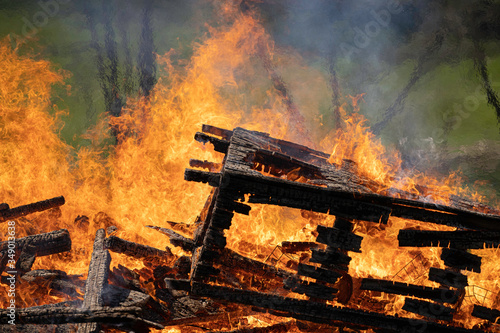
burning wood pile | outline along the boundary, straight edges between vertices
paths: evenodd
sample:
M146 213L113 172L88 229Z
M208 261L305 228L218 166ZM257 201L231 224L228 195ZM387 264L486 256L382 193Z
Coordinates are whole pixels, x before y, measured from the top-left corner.
M475 304L470 315L482 319L473 327L464 326L461 309L468 295L469 275L481 272L481 257L467 251L471 249L496 248L500 245L500 213L479 203L453 196L446 205L430 202L421 196L384 186L357 173L355 163L346 161L342 167L328 162L330 155L294 143L272 138L268 134L237 128L231 131L204 124L202 132L195 135L195 140L212 144L216 151L225 154L222 163L190 159L191 168L185 171L185 180L206 183L214 188L194 225L169 222L170 228L147 226L167 236L183 255L175 254L167 247L163 250L132 242L113 235L115 228L111 225L97 230L86 280L56 270L30 270L36 257L71 251L70 233L64 229L17 239L14 246L8 240L0 243L2 284L46 286L52 291L70 297L70 301L33 307L1 310L1 332L76 331L80 332L119 331L149 332L174 326L182 332L202 331L261 332L328 332L337 331L362 332L472 332L495 331L500 311ZM353 276L352 255L362 255L362 237L355 232L360 225L381 230L393 217L423 222L420 228L402 229L397 236L400 248L442 248L440 257L445 267L426 267L427 285L410 283L396 276L392 279ZM284 241L263 261L244 255L228 247L225 231L230 229L236 214L249 215L254 204L281 206L301 210L304 216L335 216L333 226L318 222L314 231L315 241ZM62 206L65 198L60 197L12 209L5 204L0 205L0 221L5 223L27 214ZM110 270L110 251L141 260L152 274L146 277L121 265ZM425 223L457 228L449 231L425 230ZM404 297L396 314L388 314L386 310L395 306L396 297ZM250 328L234 328L233 322L246 320ZM79 217L74 223L86 223L84 217ZM9 325L12 312L16 326Z

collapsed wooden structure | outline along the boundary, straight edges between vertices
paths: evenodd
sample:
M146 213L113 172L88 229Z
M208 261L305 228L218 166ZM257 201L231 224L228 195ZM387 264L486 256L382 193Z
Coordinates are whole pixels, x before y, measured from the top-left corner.
M191 257L175 257L168 248L160 250L109 235L102 228L97 231L88 275L84 288L81 280L73 280L62 272L46 271L29 271L35 257L69 250L72 243L65 229L16 241L18 256L16 266L27 281L50 279L52 288L75 297L74 301L17 310L18 321L25 331L37 331L37 326L43 323L81 332L98 332L102 328L147 332L152 328L176 325L191 325L206 322L227 321L227 312L233 318L266 312L276 316L295 319L260 328L262 332L285 332L292 326L302 325L300 330L315 332L327 327L349 327L354 330L372 329L378 332L482 332L483 329L464 329L453 324L453 316L459 306L468 282L461 270L481 272L481 258L466 250L500 246L500 212L454 196L448 206L431 203L415 195L394 189L382 189L381 185L356 173L356 164L347 162L341 167L328 162L329 155L294 143L272 138L268 134L237 128L231 131L204 124L201 132L195 135L196 140L213 145L215 150L225 155L222 163L194 160L189 161L192 168L185 171L185 180L208 183L213 189L189 237L181 234L191 227L171 223L169 228L148 226L168 236L171 244L191 253ZM351 260L348 252L360 252L362 237L353 233L353 222L385 224L391 216L456 227L458 231L443 231L401 230L398 237L400 247L443 247L441 258L448 269L430 268L427 278L440 284L439 288L368 278L361 279L360 289L406 296L403 310L420 315L420 319L408 319L404 314L395 316L349 307L353 302L353 281L347 270ZM286 269L245 257L226 247L225 230L230 228L235 214L249 214L251 207L248 203L275 205L333 215L336 219L333 227L318 225L316 242L283 242L282 252L306 253L305 258ZM142 260L152 268L153 275L149 280L156 287L153 295L148 294L132 271L122 266L111 271L109 250ZM55 198L48 204L34 204L31 208L11 209L6 205L0 206L0 221L63 204L64 200ZM500 315L500 311L476 305L472 315L494 323ZM0 324L7 329L7 310L0 310ZM6 242L0 244L0 254L5 258ZM331 306L332 299L345 306ZM5 271L5 259L0 264L1 271Z

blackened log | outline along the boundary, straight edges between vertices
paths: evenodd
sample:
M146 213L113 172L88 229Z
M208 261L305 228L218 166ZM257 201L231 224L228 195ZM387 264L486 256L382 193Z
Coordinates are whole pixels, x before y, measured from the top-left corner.
M472 312L472 316L490 321L491 322L496 323L500 317L500 311L495 309L490 309L482 306L476 305L475 304Z
M335 228L346 231L351 232L353 231L354 225L351 220L340 217L336 217L335 219L334 226Z
M232 219L234 215L234 213L225 209L223 209L219 208L219 203L217 203L213 210L209 227L210 228L229 229L232 222Z
M299 252L309 251L311 248L315 248L319 245L318 244L314 242L301 242L285 241L281 243L281 251L284 253L289 253L293 254Z
M232 135L233 135L233 131L228 130L209 125L203 123L202 128L202 132L222 137L225 140L230 140Z
M312 254L310 262L319 263L324 265L327 267L334 269L338 269L347 271L348 269L347 267L351 261L351 257L337 250L331 248L327 250L312 249Z
M17 271L22 275L23 274L31 270L31 268L36 258L36 246L34 246L28 243L24 246L18 259L15 266Z
M232 269L236 268L245 271L254 275L263 276L286 278L290 278L293 274L289 272L274 266L243 256L232 250L225 248L220 253L210 252L208 249L205 253L212 256L214 261L215 262Z
M361 283L360 290L368 290L400 295L407 296L411 296L428 299L442 303L456 303L459 299L460 294L457 290L442 288L435 288L390 281L368 278L364 278Z
M485 247L498 247L500 244L500 232L494 232L474 231L470 230L464 231L440 231L418 230L400 230L398 236L399 246L433 247L447 247L465 249L482 249Z
M47 286L51 293L62 294L67 295L71 297L79 297L83 290L83 285L84 281L79 280L77 276L68 276L65 272L57 270L36 270L25 273L20 279L32 283L36 283L41 286Z
M156 301L149 295L139 291L135 291L126 289L111 285L107 285L103 293L103 305L106 307L140 307L144 310L143 318L159 323L164 323L171 318L171 313L167 308Z
M318 283L302 281L302 280L294 278L288 278L284 280L284 288L300 294L304 294L309 297L314 298L328 300L333 300L338 292L338 289L326 286Z
M185 251L191 252L193 249L195 244L193 240L185 237L172 230L165 228L154 226L145 226L147 227L158 231L168 236L172 245L180 247Z
M0 203L0 211L2 211L9 210L10 208L10 206L6 203Z
M465 329L443 325L423 320L418 320L401 317L397 317L371 312L354 309L335 307L324 304L303 300L252 291L236 289L193 282L192 294L201 297L205 297L254 306L270 310L277 310L273 314L305 320L323 324L350 323L356 325L360 325L369 328L379 328L398 332L403 332L407 331L409 326L413 327L423 333L450 333L459 332L480 333L480 330Z
M0 210L0 222L3 222L20 217L33 213L42 211L47 210L51 208L58 207L64 204L65 200L63 196L53 198L25 205L16 207L15 208L7 209Z
M194 181L204 183L208 183L210 186L217 187L220 185L220 181L221 177L220 173L207 172L198 170L191 169L187 169L185 170L184 179L187 181Z
M206 235L206 231L211 223L212 215L219 192L219 187L211 188L211 192L205 203L200 215L198 215L195 221L196 228L193 234L193 240L196 246L201 246Z
M458 272L431 267L429 271L429 280L439 283L443 285L458 288L463 288L468 285L467 276L464 275Z
M460 269L472 271L477 273L481 273L481 257L467 252L463 250L452 249L448 248L443 248L442 251L441 258L446 266L452 267Z
M16 324L66 324L69 322L76 323L94 323L92 322L107 323L138 322L161 330L165 326L141 318L142 310L140 307L102 307L87 309L82 308L62 307L54 305L54 306L41 309L36 307L32 308L20 308L16 309ZM0 325L5 325L9 323L8 310L0 309ZM86 325L81 324L79 326Z
M124 254L131 257L145 261L156 263L160 263L169 262L173 259L173 255L167 247L165 251L148 246L125 240L115 236L109 236L104 242L105 247L113 252L118 253Z
M316 241L327 245L331 247L338 248L342 250L357 252L361 252L360 248L363 237L356 235L351 232L335 228L326 227L318 224L317 229L318 235Z
M336 283L338 279L343 275L336 271L330 270L301 263L298 266L298 270L297 274L300 275L305 276L321 281L327 282L332 284Z
M208 247L217 249L221 249L225 247L227 243L226 238L224 235L224 231L223 229L215 228L212 227L207 230L205 238L203 244Z
M36 256L40 257L72 250L71 249L71 239L68 230L64 229L59 230L50 232L36 235L28 236L22 238L16 239L15 243L16 245L16 251L22 251L27 244L33 245L36 249ZM0 242L0 252L5 252L8 248L8 241Z
M110 266L111 258L108 250L106 250L104 245L105 241L105 229L99 229L96 233L91 260L89 267L87 280L86 283L84 300L82 306L82 310L98 308L103 306L103 294L108 284L109 266ZM78 333L98 333L100 329L98 322L88 322L78 326Z
M177 290L190 291L191 289L191 284L190 280L184 279L177 279L165 278L165 284L168 289Z
M229 146L229 141L223 140L224 139L219 139L209 135L203 133L197 132L194 137L196 141L204 143L204 144L209 142L214 145L214 150L218 152L226 154L228 150Z
M211 162L206 160L202 161L197 159L190 159L189 162L190 167L197 168L201 168L206 169L211 172L219 172L222 168L222 164L218 163Z
M405 298L405 303L402 309L406 311L414 313L430 318L448 321L451 321L453 318L453 313L456 311L452 308L448 307L435 303L414 299L409 298Z

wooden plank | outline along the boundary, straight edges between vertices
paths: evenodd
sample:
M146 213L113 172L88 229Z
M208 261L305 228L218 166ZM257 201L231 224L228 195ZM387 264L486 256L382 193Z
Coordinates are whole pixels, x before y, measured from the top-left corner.
M155 226L151 226L147 225L146 227L151 229L156 230L168 236L172 245L180 247L185 251L191 252L193 249L195 245L194 241L191 239L183 236L172 230L165 228Z
M92 323L96 322L101 323L118 323L138 322L157 329L164 329L163 325L153 322L145 320L141 318L142 309L139 307L102 307L89 309L85 308L62 307L56 305L40 309L39 307L30 308L20 308L16 309L16 324L24 325L29 324L67 324L68 322L77 323ZM8 314L8 310L0 309L0 325L7 325L9 319ZM80 327L86 324L79 324Z
M492 309L477 305L474 305L473 311L472 312L472 316L490 321L490 322L497 323L500 317L500 311L495 309Z
M58 207L64 204L65 200L63 196L57 197L41 201L13 208L0 210L0 222L4 222L24 216L32 213L39 212L53 208Z
M442 320L449 321L453 320L453 313L456 311L452 308L448 307L438 304L420 300L408 298L405 298L405 303L402 309L406 311L418 314L429 318Z
M339 229L335 228L326 227L318 224L317 229L318 235L316 241L327 245L331 247L337 248L343 250L356 252L360 253L361 244L363 237L356 235L352 232Z
M336 283L338 279L343 275L336 271L330 270L301 263L298 266L298 270L297 274L300 275L305 276L321 281L327 282L332 284Z
M440 283L440 284L452 287L459 288L465 288L468 284L467 277L459 272L456 272L451 270L447 270L431 267L429 271L429 280Z
M398 238L400 246L431 247L447 247L465 249L482 249L486 247L496 247L500 246L500 232L464 230L454 231L440 231L418 230L406 230L404 229L399 231Z
M60 229L60 230L20 238L15 240L16 251L21 252L28 243L36 248L36 256L40 257L63 252L70 251L71 249L71 240L70 235L67 229ZM8 248L8 241L0 242L0 252L5 252Z
M233 131L228 130L209 125L203 123L202 128L202 132L222 137L225 140L230 140L232 135L233 135Z
M441 258L446 266L452 267L460 269L472 271L477 273L481 273L481 257L467 252L463 250L454 249L448 248L443 248L442 251Z
M312 249L312 254L310 262L319 263L325 265L325 267L329 267L333 269L338 269L347 271L347 267L351 261L351 257L335 249L329 248L328 250Z
M220 180L221 176L219 173L207 172L198 170L190 169L185 169L184 179L188 181L194 181L204 183L209 183L207 184L214 187L218 187L220 184Z
M367 328L377 328L394 331L406 332L410 326L424 333L457 333L461 332L478 333L482 330L466 329L444 325L424 320L404 318L387 315L354 309L335 307L320 303L252 291L224 287L205 284L197 282L193 282L192 294L197 296L229 301L230 302L244 304L270 310L276 310L273 314L282 316L291 317L323 324L337 324L346 323L363 326Z
M292 291L296 293L303 294L309 297L314 298L328 300L333 300L338 292L338 289L326 286L322 284L311 282L304 281L296 278L288 278L284 280L284 288Z
M209 143L213 144L214 148L215 151L226 154L228 150L229 146L229 141L224 140L213 137L209 135L203 133L197 132L194 137L196 141L204 143L204 144Z
M167 247L166 250L162 250L145 245L125 240L115 236L111 236L104 240L104 244L105 248L110 250L113 252L124 254L131 257L156 264L168 263L174 259L174 257L170 250Z
M104 304L103 299L103 294L108 283L109 268L111 260L109 251L105 249L104 243L106 234L104 229L98 229L96 233L91 260L89 267L85 290L84 300L82 306L82 310L101 308ZM78 325L78 333L98 333L100 330L100 325L96 322L90 322Z
M407 296L412 296L431 300L442 303L456 303L459 299L459 291L451 289L441 288L435 288L423 286L409 284L385 280L368 278L364 278L361 283L360 290L368 290L400 295Z

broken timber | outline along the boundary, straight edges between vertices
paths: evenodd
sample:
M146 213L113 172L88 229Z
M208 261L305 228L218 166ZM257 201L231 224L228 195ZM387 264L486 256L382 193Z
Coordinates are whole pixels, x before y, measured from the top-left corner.
M64 204L65 200L63 196L59 196L54 198L25 205L13 208L9 208L8 204L1 204L4 206L0 206L0 222L5 222L9 220L24 216L32 213L39 212L53 208L58 207Z

